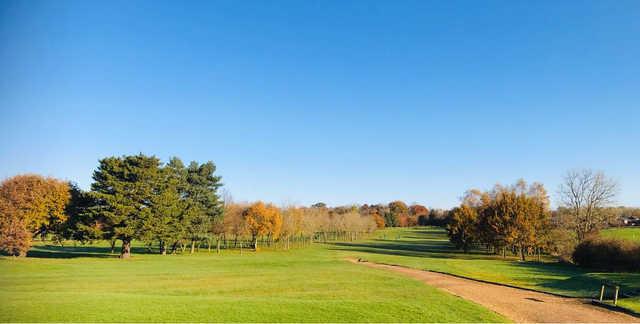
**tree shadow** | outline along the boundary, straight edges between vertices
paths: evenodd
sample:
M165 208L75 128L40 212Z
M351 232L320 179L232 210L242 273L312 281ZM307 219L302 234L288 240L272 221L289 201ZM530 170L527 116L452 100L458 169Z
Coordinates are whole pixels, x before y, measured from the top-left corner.
M355 251L360 250L364 252L385 254L392 255L390 254L409 256L422 256L440 258L458 258L467 259L488 258L493 259L496 255L490 255L480 249L473 249L467 252L457 249L449 240L444 229L437 227L418 227L416 228L405 229L399 233L383 233L376 238L363 242L335 242L331 244L338 249Z
M67 246L47 245L37 245L27 252L27 257L36 258L54 258L65 259L89 257L94 258L119 258L119 248L115 248L116 253L111 253L111 248L109 247L89 245ZM152 254L146 247L133 247L131 253L134 254Z
M577 297L595 297L599 295L601 285L605 281L621 287L621 297L640 296L640 273L627 273L595 272L558 261L552 262L538 262L531 259L525 262L520 262L516 256L508 256L506 259L499 255L487 253L481 249L475 249L466 253L457 249L448 241L445 231L441 228L414 228L399 232L383 233L374 239L362 242L329 242L331 250L359 252L382 255L388 255L437 259L484 260L496 260L503 261L511 266L520 268L520 271L513 271L514 280L527 283L527 287L547 291L553 291L566 295Z
M621 286L621 296L636 296L640 295L640 273L593 273L562 262L547 262L543 263L533 262L514 262L513 265L517 267L524 268L524 272L532 275L529 280L535 280L532 278L542 278L534 284L542 288L551 288L547 290L563 292L561 293L578 297L598 297L601 285L605 281L610 284ZM552 273L559 279L549 278L548 273Z

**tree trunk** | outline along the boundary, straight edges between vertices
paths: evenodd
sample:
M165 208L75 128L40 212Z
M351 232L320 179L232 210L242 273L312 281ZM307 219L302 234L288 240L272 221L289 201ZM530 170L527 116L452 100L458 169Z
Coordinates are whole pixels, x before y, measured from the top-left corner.
M523 247L520 248L521 261L526 261L525 248Z
M166 255L166 245L165 241L160 241L160 245L159 247L161 255Z
M217 254L221 253L220 252L221 238L222 237L218 237L217 241L216 250Z
M191 242L190 254L193 254L195 251L195 240L192 239Z
M113 239L110 242L111 250L111 254L115 253L115 249L116 241L117 240Z
M132 257L131 256L131 240L129 239L123 239L122 242L123 242L121 251L120 258L124 259Z
M256 252L258 249L258 243L257 236L254 235L253 238L253 247Z

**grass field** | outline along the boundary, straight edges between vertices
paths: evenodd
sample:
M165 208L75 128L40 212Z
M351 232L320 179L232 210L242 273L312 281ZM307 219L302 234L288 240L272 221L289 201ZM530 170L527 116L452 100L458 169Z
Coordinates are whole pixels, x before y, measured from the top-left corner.
M617 238L631 240L636 241L640 241L640 227L623 227L619 228L612 228L606 229L601 231L600 235L604 237L611 238Z
M0 261L0 322L184 322L231 322L363 322L500 322L506 319L479 306L397 274L348 263L341 258L343 254L319 245L311 248L287 251L264 251L240 255L235 250L219 254L203 252L192 255L178 255L164 256L137 253L131 260L123 261L108 255L105 247L64 248L41 246L31 251L32 258L19 259L2 257Z
M334 249L341 251L346 255L352 255L372 261L402 265L414 268L439 271L467 277L571 296L580 297L589 297L596 296L603 280L612 281L621 285L623 293L640 293L640 273L608 273L592 272L570 265L548 260L544 262L520 262L514 257L505 260L500 257L488 255L480 252L465 254L454 249L448 240L444 229L433 227L423 228L403 229L395 228L379 231L374 239L363 242L334 244ZM640 297L622 299L618 305L640 312Z
M105 245L77 247L36 246L25 259L0 257L0 321L23 322L27 321L148 322L205 322L218 321L267 322L274 321L297 322L483 322L506 321L502 317L479 306L397 274L344 262L345 257L360 257L370 261L397 264L415 268L434 270L479 279L573 296L590 297L596 294L603 279L621 283L624 293L640 291L640 273L599 273L556 262L520 262L515 258L504 259L477 252L465 254L455 250L448 241L443 229L431 227L409 229L384 229L367 241L317 244L309 248L284 251L245 252L242 256L236 251L225 251L220 254L202 252L191 255L177 255L163 256L145 253L143 248L134 249L134 259L122 261L109 254ZM622 299L620 305L640 312L640 297Z

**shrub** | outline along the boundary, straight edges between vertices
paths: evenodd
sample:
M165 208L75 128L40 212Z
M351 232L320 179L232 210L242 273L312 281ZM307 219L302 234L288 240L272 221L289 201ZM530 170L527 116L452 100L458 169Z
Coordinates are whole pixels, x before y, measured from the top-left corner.
M626 240L594 238L582 242L576 248L572 256L574 262L580 266L600 269L614 271L640 271L640 243Z
M547 240L546 249L550 254L556 256L564 262L570 262L572 259L572 255L575 250L577 243L578 245L577 238L574 231L569 230L560 228L554 228L548 232Z

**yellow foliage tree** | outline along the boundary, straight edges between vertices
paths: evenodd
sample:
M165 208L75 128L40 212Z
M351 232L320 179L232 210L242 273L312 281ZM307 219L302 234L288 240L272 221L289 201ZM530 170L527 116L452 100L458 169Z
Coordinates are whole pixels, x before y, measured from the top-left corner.
M70 188L68 183L57 179L44 177L32 174L25 174L6 179L0 185L0 215L2 219L0 233L15 233L10 236L16 239L27 237L24 233L31 233L31 235L42 233L66 220L65 208L70 198ZM24 255L30 244L29 240L22 243L18 242L10 242L14 246L21 246L20 249L13 248L9 249L0 248L13 255Z
M262 202L256 202L250 206L242 213L247 226L248 231L251 233L252 237L253 246L256 251L258 250L258 244L257 242L258 236L268 235L273 239L277 239L280 234L282 226L282 218L279 209L271 204L265 204Z

